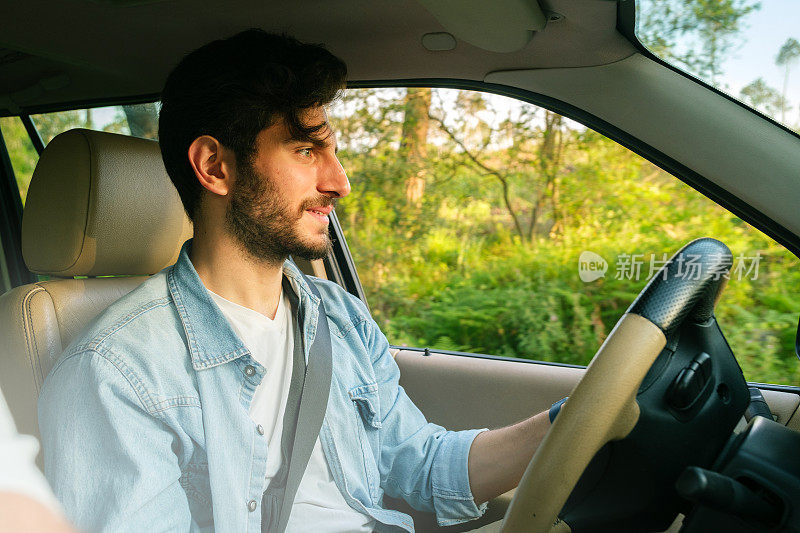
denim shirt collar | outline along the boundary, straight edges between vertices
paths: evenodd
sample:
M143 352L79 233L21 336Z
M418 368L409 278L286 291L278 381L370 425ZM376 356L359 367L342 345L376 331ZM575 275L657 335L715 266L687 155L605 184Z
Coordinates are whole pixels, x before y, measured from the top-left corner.
M194 369L201 370L211 368L232 361L250 353L244 344L233 331L227 320L212 299L190 260L188 253L191 247L192 239L188 239L183 245L177 261L168 271L168 287L184 329ZM283 266L283 272L299 297L302 320L302 329L305 347L310 346L316 332L319 299L311 292L305 278L294 263L287 259Z

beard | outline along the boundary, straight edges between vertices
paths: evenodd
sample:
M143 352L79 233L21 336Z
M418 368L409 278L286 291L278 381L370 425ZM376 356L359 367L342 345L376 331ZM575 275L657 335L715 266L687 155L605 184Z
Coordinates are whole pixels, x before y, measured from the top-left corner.
M241 166L237 174L237 178L232 190L225 218L226 229L254 259L278 266L289 256L298 256L308 260L322 259L331 252L332 244L326 227L318 233L304 235L300 233L299 222L308 208L335 205L335 199L322 195L304 200L298 208L292 208L286 199L279 191L272 178L258 173L250 163Z

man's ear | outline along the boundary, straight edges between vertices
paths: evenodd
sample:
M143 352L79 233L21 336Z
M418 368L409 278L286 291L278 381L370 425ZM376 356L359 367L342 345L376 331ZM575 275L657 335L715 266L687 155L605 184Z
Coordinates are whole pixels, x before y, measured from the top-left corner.
M227 195L231 189L233 178L230 165L227 160L227 150L215 137L204 135L195 139L188 148L188 155L189 161L200 184L207 190L214 194L221 196Z

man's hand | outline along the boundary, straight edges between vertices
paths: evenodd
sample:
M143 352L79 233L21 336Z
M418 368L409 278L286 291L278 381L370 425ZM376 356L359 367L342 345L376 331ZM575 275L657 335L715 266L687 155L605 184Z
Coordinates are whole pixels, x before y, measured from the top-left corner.
M548 410L511 426L481 433L476 436L470 449L468 460L470 487L476 504L480 504L504 493L517 486L527 466L551 425Z

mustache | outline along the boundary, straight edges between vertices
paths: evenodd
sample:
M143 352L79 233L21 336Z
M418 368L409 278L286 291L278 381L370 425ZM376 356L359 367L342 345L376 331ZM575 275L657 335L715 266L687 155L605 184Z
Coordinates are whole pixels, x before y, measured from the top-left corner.
M318 196L320 197L305 200L301 203L300 210L301 213L308 209L315 207L326 207L331 206L335 209L338 202L338 198L334 198L327 196Z

